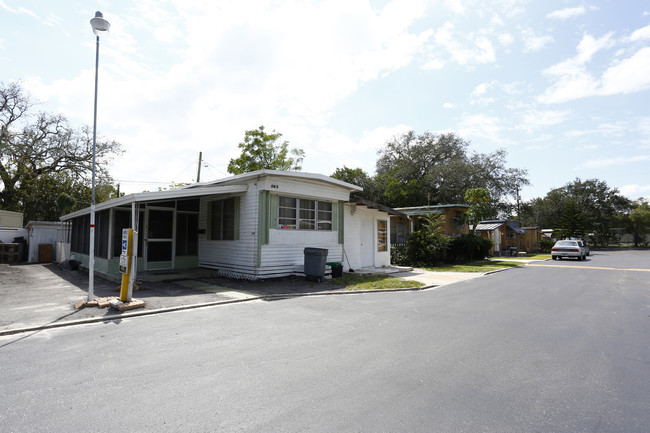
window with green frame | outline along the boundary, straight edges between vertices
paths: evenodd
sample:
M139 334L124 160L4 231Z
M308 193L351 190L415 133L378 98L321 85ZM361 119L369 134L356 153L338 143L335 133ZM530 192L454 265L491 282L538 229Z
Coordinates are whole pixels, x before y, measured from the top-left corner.
M332 230L333 206L332 202L284 196L279 196L278 201L279 210L278 213L278 228L283 229L318 230Z

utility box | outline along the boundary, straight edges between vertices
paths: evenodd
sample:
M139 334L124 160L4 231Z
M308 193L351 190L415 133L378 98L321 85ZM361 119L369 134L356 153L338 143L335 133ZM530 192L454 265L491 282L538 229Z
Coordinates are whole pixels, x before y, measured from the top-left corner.
M327 249L308 247L304 249L304 272L307 280L320 282L324 278L328 251Z

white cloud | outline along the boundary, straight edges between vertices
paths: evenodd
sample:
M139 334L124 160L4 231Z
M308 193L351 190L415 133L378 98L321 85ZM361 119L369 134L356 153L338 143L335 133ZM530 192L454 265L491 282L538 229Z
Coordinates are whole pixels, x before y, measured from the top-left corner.
M493 25L504 26L505 24L504 22L499 15L495 13L492 17L490 21L490 24Z
M599 48L591 45L579 53L577 57L553 66L542 72L554 79L554 84L539 97L540 101L546 103L559 103L590 96L603 95L628 94L650 89L650 47L642 48L631 56L622 60L606 69L599 79L593 76L584 65ZM603 47L608 45L599 45Z
M445 4L449 10L450 9L453 13L459 14L463 14L464 13L466 8L465 8L463 4L463 0L445 0Z
M515 128L517 129L524 130L530 133L537 130L542 129L565 122L571 114L571 110L563 110L559 111L549 110L541 110L531 109L524 113L523 114L521 123Z
M129 9L129 14L110 17L113 34L101 47L98 130L123 143L128 150L113 174L119 178L131 177L153 153L167 155L164 162L148 170L148 178L181 181L170 177L202 150L215 166L224 167L237 152L236 144L242 140L244 131L262 125L286 133L291 130L291 144L317 156L324 139L349 151L355 148L345 137L326 135L320 137L313 131L321 131L333 106L356 90L361 84L375 80L410 64L431 36L433 31L412 32L409 26L427 10L424 0L394 1L377 10L364 0L338 1L316 3L261 0L254 6L246 2L195 2L186 0L175 2L176 10L164 10L151 0ZM92 124L92 95L94 70L87 69L74 78L30 86L35 95L56 104L67 115ZM152 15L163 29L139 28L136 23L147 22ZM89 59L91 48L94 56L94 44L88 43ZM167 56L162 59L152 59L153 55Z
M508 47L514 43L514 37L509 33L505 33L498 35L497 39L504 47Z
M566 60L550 67L544 70L543 74L551 78L553 84L537 99L541 102L546 103L559 103L594 95L598 93L600 81L596 78L586 69L585 65L590 62L594 54L601 50L611 47L613 43L611 40L613 33L609 33L598 39L588 34L583 37L577 48L577 53L575 57Z
M488 90L491 86L495 84L494 80L493 82L487 83L489 82L485 82L481 83L475 87L471 94L472 97L479 97L484 95Z
M319 130L316 138L309 138L315 143L308 151L302 168L309 171L312 167L319 166L314 171L323 172L328 174L345 165L350 168L361 168L370 174L374 173L377 151L383 147L391 139L413 129L409 125L400 124L392 127L380 127L370 131L364 131L362 137L357 140L346 135L327 128ZM313 161L318 161L317 165Z
M606 95L632 93L648 89L650 88L650 47L646 47L638 51L632 56L609 68L603 73L602 80L602 86L598 94Z
M536 52L541 50L548 44L554 41L553 37L546 35L538 36L530 29L525 29L521 31L522 38L524 45L523 52Z
M650 39L650 25L649 25L642 28L638 29L631 34L630 39L632 41L638 41Z
M491 63L496 61L495 49L489 39L483 35L478 36L472 33L465 36L456 31L454 24L450 22L447 22L435 32L435 42L446 49L448 53L454 61L461 65L473 65Z
M564 20L585 14L586 10L584 6L569 8L565 8L560 10L556 10L548 14L547 13L547 18Z
M622 137L634 127L629 123L631 122L620 121L618 122L607 122L594 125L592 129L584 130L572 130L565 133L566 136L571 137L579 137L593 135L601 137Z
M633 163L649 161L650 159L650 155L638 155L629 157L621 156L610 158L603 158L599 159L589 160L582 164L579 168L600 168L612 166L618 166L625 165Z
M639 134L640 143L639 148L650 148L650 117L644 117L640 119L639 118L636 128Z
M449 102L445 102L443 105L443 109L444 108L450 109L455 107L455 105L454 104Z
M643 197L647 200L650 200L650 185L646 185L630 184L631 185L626 185L619 188L620 193L625 196L633 200Z
M434 58L430 58L422 67L422 69L427 70L439 70L443 68L445 64L442 60Z
M21 6L17 8L13 8L6 4L4 1L0 0L0 8L2 8L11 13L16 14L25 14L30 16L40 21L44 22L37 14L30 10L26 8Z
M481 83L477 85L470 95L470 105L488 105L496 101L496 99L492 97L486 97L485 94L493 87L497 84L497 81L487 82Z
M510 140L504 139L501 135L503 128L501 119L497 117L484 114L476 114L474 115L466 115L460 122L459 135L470 140L477 138L484 138L494 143L501 145L512 142Z

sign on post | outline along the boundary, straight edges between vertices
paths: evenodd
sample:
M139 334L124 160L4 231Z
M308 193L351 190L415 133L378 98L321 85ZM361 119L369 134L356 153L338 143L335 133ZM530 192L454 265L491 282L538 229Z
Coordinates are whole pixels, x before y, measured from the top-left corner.
M133 240L133 229L123 229L122 234L122 248L119 263L119 269L122 274L121 288L120 293L120 301L125 302L130 301L130 295L128 292L129 278L132 271L131 266L132 261L131 260Z

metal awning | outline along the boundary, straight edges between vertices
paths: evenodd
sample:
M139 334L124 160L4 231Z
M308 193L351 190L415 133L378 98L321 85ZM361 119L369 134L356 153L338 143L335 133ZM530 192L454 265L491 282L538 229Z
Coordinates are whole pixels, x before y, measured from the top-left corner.
M475 231L492 231L497 229L505 225L510 229L514 231L519 234L527 234L526 230L522 229L518 221L512 220L500 220L496 221L485 221L479 222L476 227Z
M527 233L526 230L522 229L519 224L518 221L510 221L509 223L509 227L517 233L520 234L525 234Z
M489 222L487 223L480 223L476 226L475 230L478 231L492 231L504 225L506 223L504 222Z
M231 185L229 186L208 186L197 188L181 188L164 191L136 193L107 201L96 205L96 212L106 209L129 205L132 203L139 203L155 201L193 198L211 195L236 194L246 193L249 185ZM90 213L90 207L59 217L61 221L69 220Z

